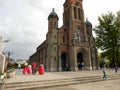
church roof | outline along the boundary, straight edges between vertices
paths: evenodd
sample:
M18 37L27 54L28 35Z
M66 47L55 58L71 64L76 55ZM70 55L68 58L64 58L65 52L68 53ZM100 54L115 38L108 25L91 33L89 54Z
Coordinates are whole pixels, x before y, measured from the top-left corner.
M49 14L48 19L52 18L56 18L59 19L59 18L55 11L54 12L54 8L53 7L53 11Z

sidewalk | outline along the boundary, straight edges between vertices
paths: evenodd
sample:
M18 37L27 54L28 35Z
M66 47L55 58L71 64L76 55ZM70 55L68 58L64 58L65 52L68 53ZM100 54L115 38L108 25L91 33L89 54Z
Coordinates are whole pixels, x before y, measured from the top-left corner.
M24 82L39 81L48 80L63 79L68 78L83 77L96 76L100 76L102 79L103 74L101 70L88 71L84 70L86 71L82 71L72 72L74 71L66 72L47 72L43 75L39 75L38 73L35 75L24 75L22 74L22 70L16 70L16 75L9 79L7 79L6 78L5 83L11 83ZM107 75L115 75L116 74L114 70L115 69L109 69L107 70L106 71ZM117 73L120 74L120 72Z

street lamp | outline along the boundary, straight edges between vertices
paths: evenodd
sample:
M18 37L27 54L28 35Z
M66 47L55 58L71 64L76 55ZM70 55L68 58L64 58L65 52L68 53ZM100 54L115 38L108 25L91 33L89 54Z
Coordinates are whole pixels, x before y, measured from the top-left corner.
M13 54L13 53L9 51L8 53L7 51L8 58L8 62L10 62L10 55Z

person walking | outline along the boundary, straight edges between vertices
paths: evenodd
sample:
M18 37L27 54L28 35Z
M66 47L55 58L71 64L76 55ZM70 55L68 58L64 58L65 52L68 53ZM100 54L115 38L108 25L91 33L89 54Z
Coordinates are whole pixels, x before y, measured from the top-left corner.
M118 71L118 68L116 62L115 64L115 73L119 72Z
M106 72L106 65L105 62L102 66L103 78L105 81L107 79Z

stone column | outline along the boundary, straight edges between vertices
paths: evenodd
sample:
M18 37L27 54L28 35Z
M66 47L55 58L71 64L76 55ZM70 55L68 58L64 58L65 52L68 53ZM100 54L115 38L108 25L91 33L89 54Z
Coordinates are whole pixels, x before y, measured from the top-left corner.
M78 71L77 62L77 56L76 49L78 48L74 47L74 71Z
M93 67L92 62L93 64L91 57L90 47L88 50L89 54L88 59L89 57L88 61L89 59L88 63L89 61L89 65L88 69L90 70L94 69L91 67Z
M58 63L59 62L58 64L59 66L58 65L59 71L62 71L61 62L61 55L59 53L59 59Z

